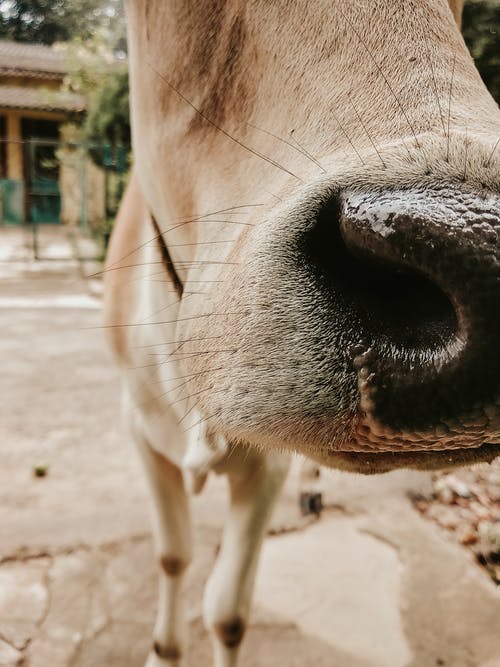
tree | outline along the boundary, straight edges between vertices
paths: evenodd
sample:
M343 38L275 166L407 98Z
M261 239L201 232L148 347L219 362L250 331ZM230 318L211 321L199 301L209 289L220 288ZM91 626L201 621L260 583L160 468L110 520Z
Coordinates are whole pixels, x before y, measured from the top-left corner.
M128 71L124 69L110 74L99 90L88 110L83 128L85 140L90 144L104 144L130 146L131 141L129 111L129 96ZM94 161L98 161L98 158L94 157Z
M87 39L103 29L109 33L116 31L117 24L120 31L123 36L123 8L120 0L52 0L4 0L0 5L0 37L22 42L41 43L50 45L55 42L67 41L76 37ZM118 42L118 35L112 46Z
M500 0L467 0L463 14L463 34L466 42L474 58L479 71L486 85L497 102L500 104Z
M85 38L91 36L92 22L95 26L96 15L101 4L100 0L88 0L84 3L77 0L14 0L5 4L1 11L0 26L0 35L4 38L12 39L16 41L38 43L51 44L57 41L66 41L75 35L79 35Z
M68 74L65 81L65 87L68 91L80 94L86 99L87 114L81 119L82 138L90 147L90 154L95 163L102 167L107 160L107 153L103 146L130 146L129 94L127 62L124 58L119 59L110 51L107 41L101 35L97 35L88 40L76 39L66 44L66 56L68 67Z

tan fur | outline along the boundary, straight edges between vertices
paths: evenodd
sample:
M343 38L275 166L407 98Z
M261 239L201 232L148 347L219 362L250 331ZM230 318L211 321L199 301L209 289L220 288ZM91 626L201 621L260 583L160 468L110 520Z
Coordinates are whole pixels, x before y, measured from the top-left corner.
M142 196L138 180L134 174L132 174L118 213L108 248L104 276L104 323L110 344L118 359L125 361L129 358L129 331L125 325L133 323L136 310L136 281L141 274L140 265L143 255L141 244L151 238L151 231L147 226L147 206Z
M300 406L293 403L293 363L278 345L271 365L280 368L282 387L289 386L282 399L277 391L264 409L249 413L239 398L247 390L256 395L263 374L253 370L268 354L261 340L265 320L246 312L256 290L261 289L256 266L248 276L246 265L258 239L271 238L282 210L289 206L292 221L296 204L327 182L333 188L408 187L464 180L469 187L498 191L498 153L489 158L500 127L498 108L483 85L456 26L461 6L453 2L451 12L445 0L338 3L269 3L255 0L251 2L209 3L199 17L189 2L129 4L132 108L137 176L147 204L158 221L189 297L176 304L162 296L160 282L147 288L172 325L164 329L165 340L201 340L209 332L220 337L222 345L182 342L184 354L168 368L189 379L182 393L166 392L180 417L194 405L182 397L196 394L196 408L211 416L213 427L234 439L296 448L315 456L321 427L288 420L290 435L277 411L299 414ZM266 416L276 424L271 428L259 428ZM273 299L273 282L262 280ZM301 153L297 146L304 147L314 160Z
M449 4L453 14L458 26L461 26L462 19L463 5L463 0L449 0Z
M429 468L493 458L499 452L490 444L481 449L472 435L454 459L438 438L432 443L411 432L393 444L400 454L376 452L386 443L376 431L366 451L350 451L354 431L363 427L357 390L343 368L322 379L325 348L334 352L345 321L323 323L318 314L323 309L308 281L289 283L295 238L310 221L308 213L327 193L464 188L486 201L498 197L500 113L474 66L459 31L461 0L289 1L246 0L198 2L194 0L130 0L127 4L135 168L114 231L107 262L105 315L110 341L123 371L126 413L151 483L155 512L155 537L160 564L160 605L155 631L156 648L148 658L147 667L187 665L185 633L180 611L182 583L191 555L189 515L181 467L199 491L210 468L229 476L231 508L220 553L205 594L204 619L213 639L216 667L234 667L247 619L259 550L271 509L289 465L278 451L291 448L337 468L372 473L403 466ZM150 215L154 215L185 290L180 300L165 270ZM493 416L485 442L494 442L500 430L500 418Z

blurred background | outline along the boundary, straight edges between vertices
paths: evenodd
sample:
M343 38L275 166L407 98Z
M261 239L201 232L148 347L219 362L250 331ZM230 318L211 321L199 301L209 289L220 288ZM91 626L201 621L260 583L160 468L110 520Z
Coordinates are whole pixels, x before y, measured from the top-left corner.
M131 165L125 15L120 0L0 0L0 367L3 391L0 406L0 667L141 667L149 650L156 605L156 573L148 519L148 494L136 455L120 420L119 375L106 347L100 321L102 260ZM500 464L444 474L398 472L370 479L327 471L306 473L296 461L266 541L255 594L255 611L241 657L241 667L268 665L338 667L500 667ZM201 620L201 591L217 552L226 503L225 481L211 477L206 491L194 501L197 550L186 591L193 667L211 665L210 645ZM462 31L483 78L496 100L500 100L500 0L467 0ZM299 497L304 488L308 493L300 508Z
M81 236L95 239L97 254L103 252L130 169L130 133L128 103L128 81L124 10L120 0L92 0L83 3L73 0L51 2L43 0L4 1L0 5L0 220L4 226L31 225L33 256L43 258L49 242L59 235L73 238L73 243ZM51 227L61 225L64 230Z

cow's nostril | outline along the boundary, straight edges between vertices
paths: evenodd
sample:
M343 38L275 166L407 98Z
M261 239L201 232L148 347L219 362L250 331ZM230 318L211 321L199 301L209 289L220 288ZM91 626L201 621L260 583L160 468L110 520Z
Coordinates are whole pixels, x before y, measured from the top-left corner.
M342 304L354 317L364 339L421 351L441 349L457 336L458 324L455 309L450 300L438 286L421 274L416 266L412 266L405 262L404 251L398 259L382 257L364 243L357 243L345 233L345 223L342 219L340 202L335 198L321 207L317 215L317 223L307 238L305 249L317 277L332 299Z
M361 418L380 429L389 428L392 433L405 432L436 434L438 427L458 434L475 429L477 439L497 411L500 383L500 366L495 352L500 346L497 312L500 294L500 261L498 245L498 197L489 194L479 195L443 187L434 191L414 190L345 193L318 206L304 245L309 272L316 276L318 293L326 306L322 312L338 319L344 332L342 344L358 372Z

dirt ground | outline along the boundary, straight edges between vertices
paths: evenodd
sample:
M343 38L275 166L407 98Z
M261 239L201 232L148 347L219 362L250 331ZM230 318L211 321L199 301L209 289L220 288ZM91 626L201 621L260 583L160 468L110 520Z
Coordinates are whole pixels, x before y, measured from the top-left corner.
M0 665L36 667L141 667L149 650L156 603L156 575L148 519L148 497L136 452L120 423L119 377L103 341L96 287L81 277L81 266L72 261L33 262L13 251L0 265L0 356L3 389L0 419ZM427 503L424 514L428 514L436 485L429 475L403 472L370 479L327 472L321 482L327 507L320 520L306 523L298 518L296 474L291 476L264 547L250 628L242 650L241 666L394 667L500 667L500 591L466 548L414 509L411 498ZM205 493L193 502L196 521L196 555L185 594L190 625L191 666L208 667L211 663L209 641L201 620L201 591L216 554L226 497L224 479L212 478Z
M434 475L432 493L425 496L418 495L413 499L416 509L424 516L433 521L449 534L451 538L468 547L474 555L479 565L483 566L496 584L500 586L500 460L496 459L492 465L461 469L453 473L438 473Z

